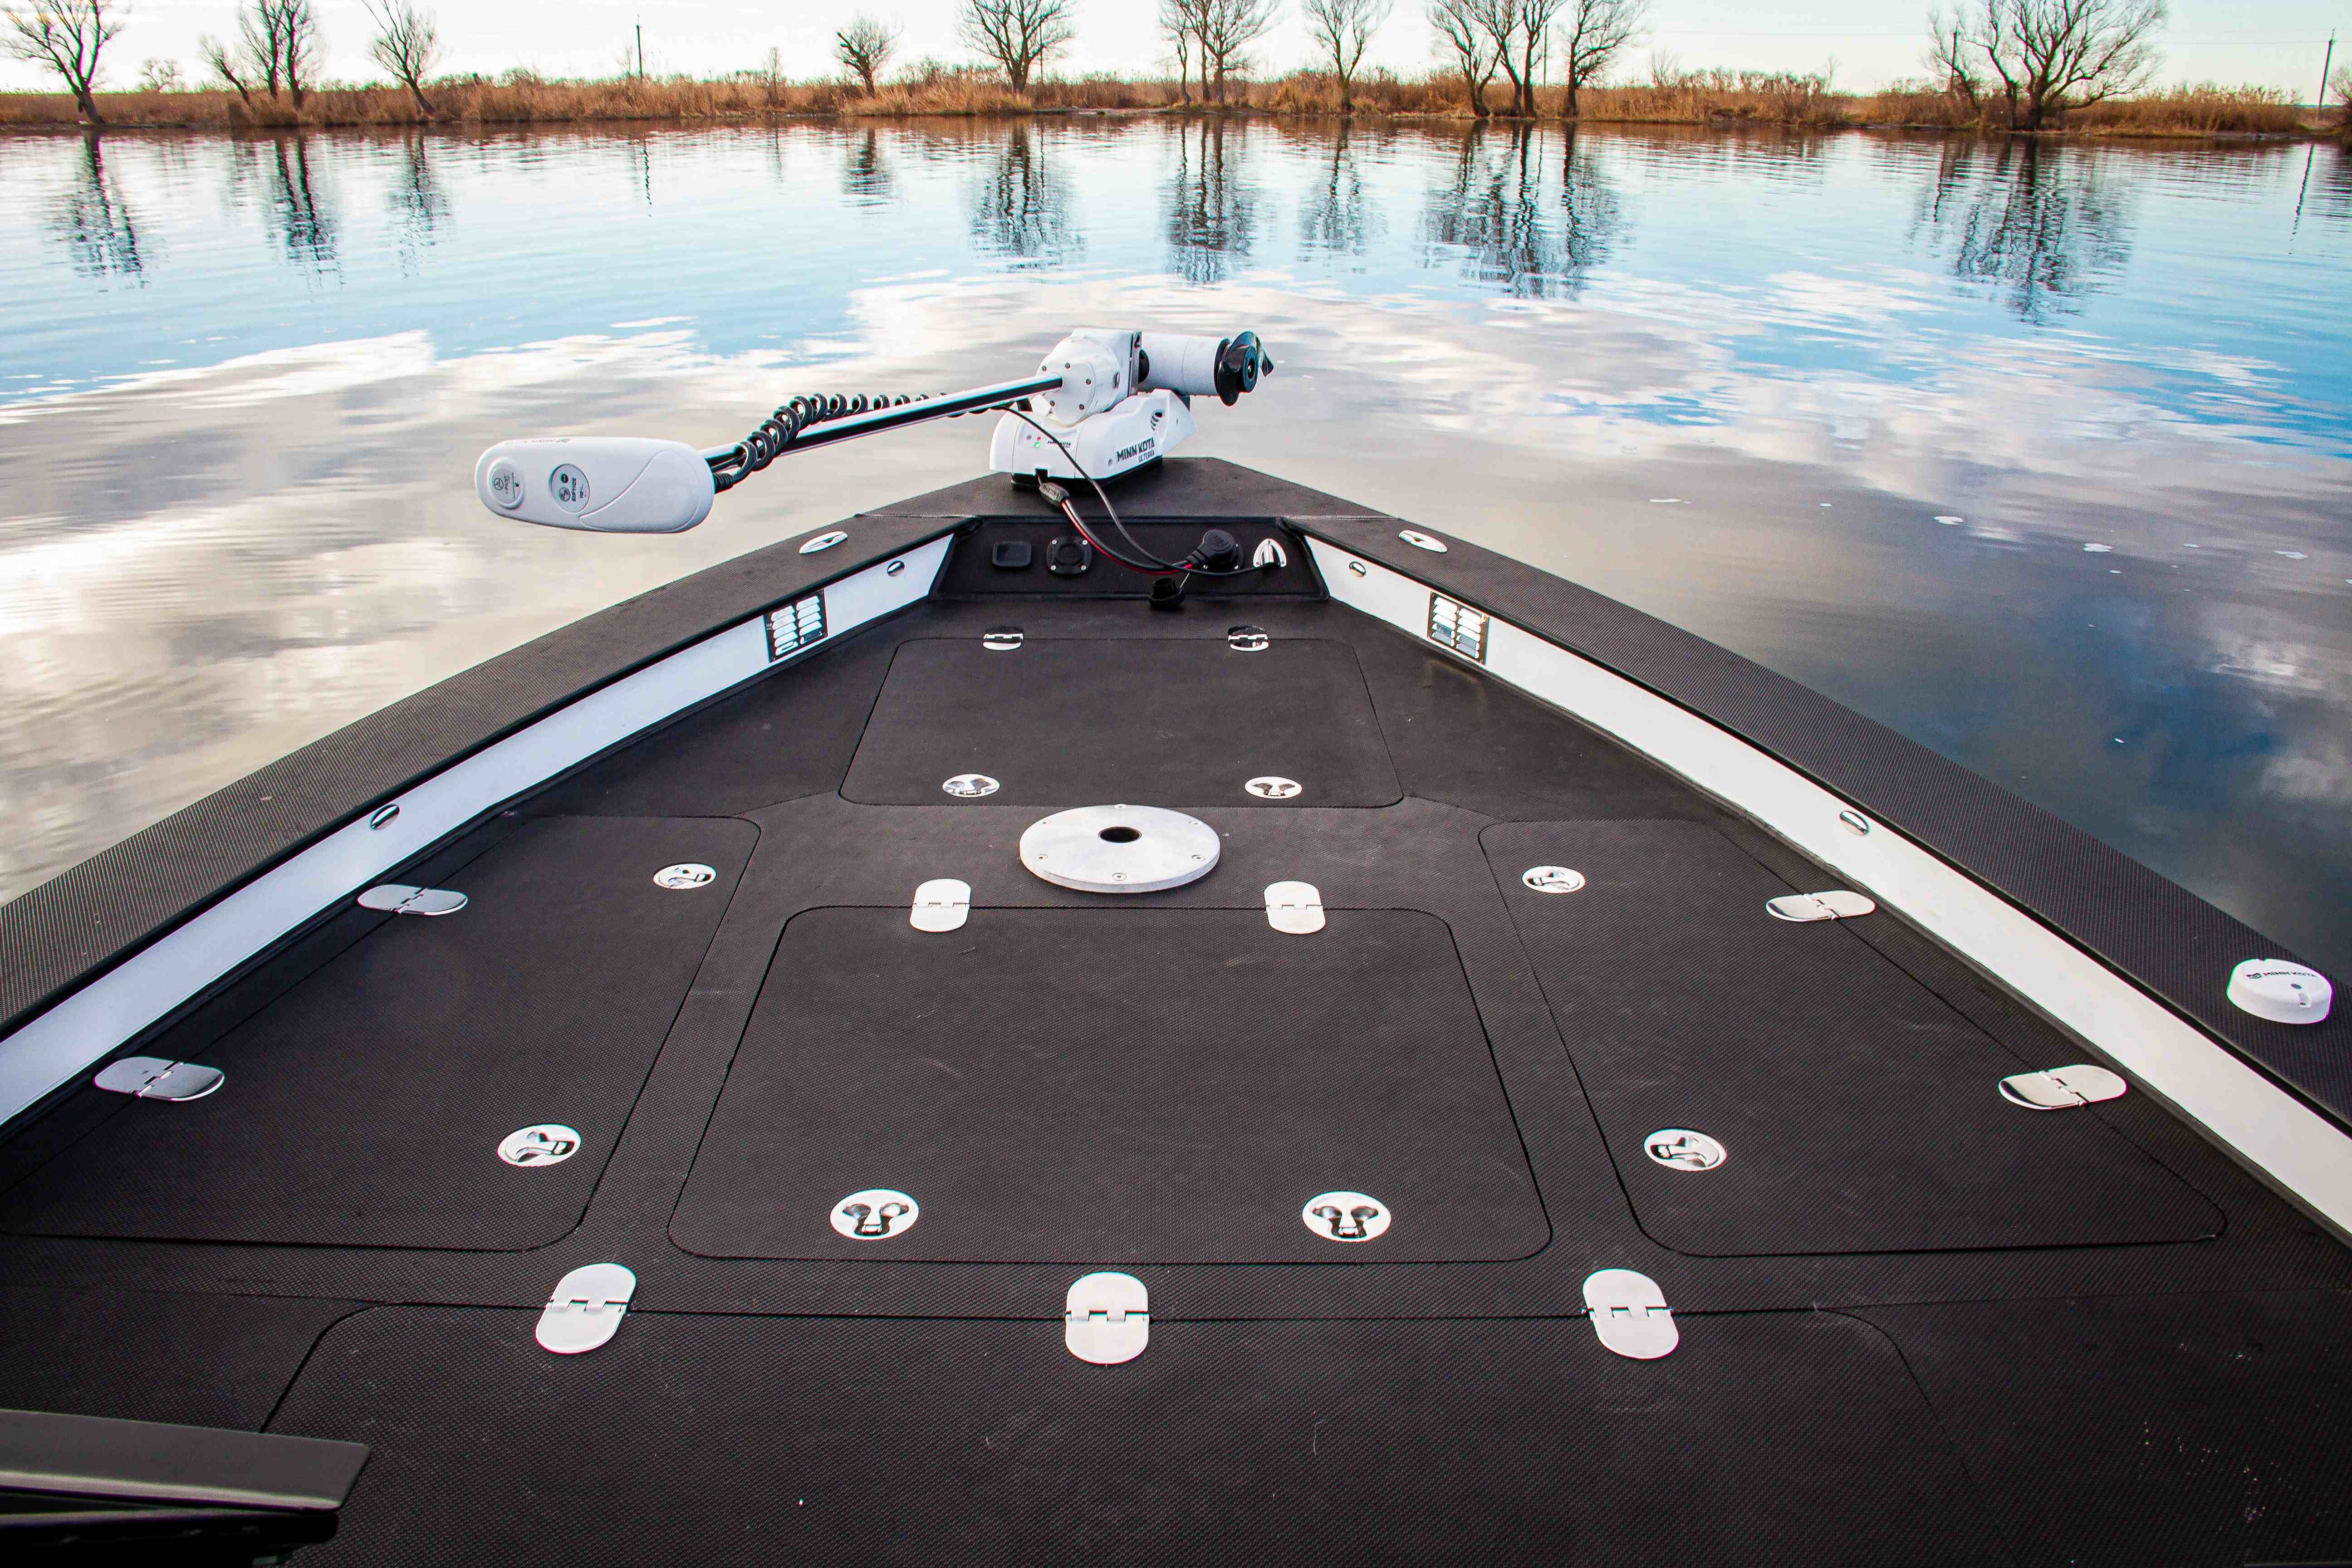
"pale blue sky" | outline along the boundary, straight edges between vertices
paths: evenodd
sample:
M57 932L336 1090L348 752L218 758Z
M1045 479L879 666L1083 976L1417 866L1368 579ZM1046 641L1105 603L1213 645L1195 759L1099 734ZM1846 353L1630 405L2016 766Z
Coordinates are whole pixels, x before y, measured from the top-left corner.
M803 0L793 5L709 0L444 0L436 6L454 68L493 72L521 62L552 75L603 74L613 68L642 16L650 67L707 74L752 67L770 47L781 47L793 76L825 74L828 34L862 6L903 23L908 54L963 59L952 21L961 0ZM1927 4L1898 0L1654 0L1653 43L1688 65L1815 69L1834 59L1838 86L1865 89L1918 72ZM2307 101L2317 82L2323 43L2333 27L2352 25L2352 0L2175 0L2164 45L2168 79L2247 81L2290 88ZM131 0L129 25L113 47L109 79L125 86L146 57L172 58L193 69L198 35L233 26L233 0ZM1075 0L1079 34L1063 70L1139 70L1159 59L1150 0ZM373 76L363 50L371 30L359 0L320 0L335 76ZM1376 42L1375 58L1402 72L1419 72L1429 60L1429 38L1418 0L1402 0ZM1310 50L1294 13L1261 50L1265 64L1280 70L1305 62ZM24 67L0 68L0 82L22 88L36 81Z

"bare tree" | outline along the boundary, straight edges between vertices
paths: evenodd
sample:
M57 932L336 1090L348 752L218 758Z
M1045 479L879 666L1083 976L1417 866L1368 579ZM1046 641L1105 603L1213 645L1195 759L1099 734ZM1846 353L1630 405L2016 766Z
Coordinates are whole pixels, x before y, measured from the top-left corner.
M866 94L870 97L877 91L877 79L896 49L900 36L898 29L867 13L860 12L848 26L835 35L835 56L844 68L857 77Z
M2139 90L2152 77L2159 58L2151 38L2168 17L2167 0L1964 0L1950 22L1931 12L1931 33L1952 36L1954 56L1981 62L2000 86L2012 129L2037 132L2055 114Z
M323 63L326 46L312 0L258 0L265 6L275 5L282 20L283 52L281 57L293 107L299 111L304 101L308 83L316 78Z
M1921 60L1942 83L1942 91L1959 98L1973 110L1979 106L1982 84L1978 73L1979 54L1968 41L1958 19L1948 19L1939 9L1929 13L1931 42Z
M1191 62L1202 33L1208 0L1158 0L1157 26L1174 56L1181 102L1187 105L1192 101L1189 76ZM1202 56L1202 95L1206 96L1206 58Z
M1213 72L1215 101L1225 102L1227 77L1249 68L1246 48L1271 30L1280 17L1281 0L1205 0L1200 38L1204 80Z
M1465 81L1474 118L1484 120L1488 115L1484 94L1497 67L1495 48L1475 14L1475 0L1428 0L1427 16L1439 53L1450 58Z
M1352 112L1351 83L1372 36L1389 16L1393 0L1302 0L1302 10L1310 37L1331 64L1338 81L1340 113Z
M1529 0L1468 0L1465 9L1471 21L1483 33L1499 68L1510 84L1511 100L1507 112L1515 117L1530 112L1533 85L1523 78L1517 53ZM1559 0L1542 0L1556 6Z
M421 90L421 83L439 61L444 48L433 16L411 0L365 0L366 9L380 29L369 50L373 60L410 92L420 113L429 118L436 112Z
M1566 88L1562 111L1565 119L1578 118L1580 91L1585 86L1601 79L1640 33L1647 17L1649 0L1566 0L1566 15L1559 28Z
M142 92L169 93L184 90L185 85L179 64L167 58L151 58L142 62L137 86Z
M104 123L93 98L104 47L119 33L124 22L110 0L55 0L24 11L12 5L0 7L0 16L8 23L8 33L0 38L0 50L16 58L56 73L75 96L79 114L89 124Z
M1026 93L1032 75L1071 42L1076 33L1070 16L1072 0L965 0L960 28L965 44L1003 69L1013 92Z

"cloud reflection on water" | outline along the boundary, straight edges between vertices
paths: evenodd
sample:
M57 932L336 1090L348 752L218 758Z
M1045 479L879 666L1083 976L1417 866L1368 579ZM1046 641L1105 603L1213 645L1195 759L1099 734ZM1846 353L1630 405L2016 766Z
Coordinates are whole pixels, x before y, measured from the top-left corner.
M975 125L621 137L139 142L6 150L36 180L35 233L0 232L0 276L67 314L133 277L140 344L96 317L18 342L0 383L0 624L17 657L1 674L1 897L305 740L590 609L771 539L971 471L979 426L793 459L677 540L604 540L501 527L474 506L464 475L487 440L531 429L642 430L714 441L802 384L930 388L992 379L1088 320L1265 332L1283 365L1265 399L1204 416L1202 447L1477 538L1654 611L1832 693L2086 826L2315 955L2352 959L2337 891L2352 879L2352 691L2343 286L2352 184L2340 153L2208 166L2099 149L2026 155L1974 143L1625 136L1500 128L1380 132L1196 121L1169 125ZM207 181L231 199L218 218L179 218ZM2216 326L2200 302L2220 295L2260 330Z

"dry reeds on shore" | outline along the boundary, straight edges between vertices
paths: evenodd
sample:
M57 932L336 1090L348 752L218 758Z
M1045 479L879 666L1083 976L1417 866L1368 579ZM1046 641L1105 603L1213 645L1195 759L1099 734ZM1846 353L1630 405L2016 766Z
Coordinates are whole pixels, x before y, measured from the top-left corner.
M588 80L545 79L525 69L428 82L429 116L402 88L332 86L309 92L303 104L224 90L101 92L97 99L109 124L237 130L300 127L733 121L783 115L885 117L1199 110L1297 115L1335 114L1339 95L1330 73L1306 69L1265 80L1227 80L1223 103L1204 103L1199 84L1100 75L1040 81L1019 95L991 71L922 60L869 96L836 80L798 81L756 70L717 79L629 77ZM1646 82L1584 88L1578 102L1580 121L1829 130L1862 126L2000 132L2005 121L2001 104L1914 84L1863 94L1833 91L1827 74L1666 69ZM2131 137L2324 134L2337 132L2342 114L2301 109L2278 89L2190 85L2068 111L2058 129L2068 132ZM1350 94L1359 116L1469 118L1475 112L1464 80L1443 73L1409 79L1375 68L1355 79ZM76 125L76 102L66 93L0 93L0 128ZM1539 89L1538 112L1556 119L1564 108L1564 89ZM1490 87L1489 105L1505 95Z

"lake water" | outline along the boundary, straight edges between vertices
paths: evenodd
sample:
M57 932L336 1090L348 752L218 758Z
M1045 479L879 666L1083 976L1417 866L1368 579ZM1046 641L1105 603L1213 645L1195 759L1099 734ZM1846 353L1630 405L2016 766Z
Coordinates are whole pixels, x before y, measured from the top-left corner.
M2004 147L1960 140L1071 121L478 136L0 140L0 899L296 746L586 611L783 535L980 470L985 428L971 420L795 458L730 496L700 531L665 540L605 539L500 525L471 498L472 459L500 436L593 429L723 443L794 389L940 390L1013 375L1070 324L1260 331L1281 373L1237 410L1209 409L1198 447L1473 538L1632 603L1819 689L2045 805L2340 973L2352 958L2352 160L2330 148Z

